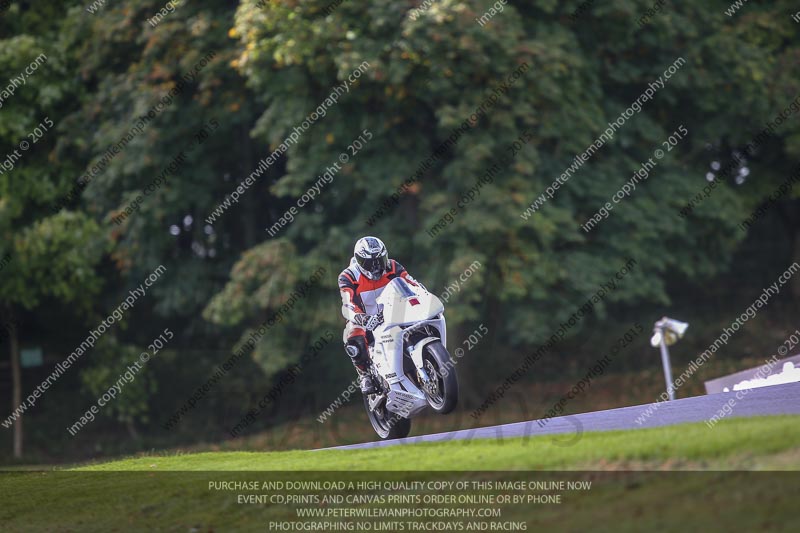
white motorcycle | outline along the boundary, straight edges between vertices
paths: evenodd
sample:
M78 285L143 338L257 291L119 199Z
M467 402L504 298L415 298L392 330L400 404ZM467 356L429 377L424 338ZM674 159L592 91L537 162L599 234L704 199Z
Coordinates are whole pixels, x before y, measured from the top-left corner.
M453 362L446 348L446 325L443 313L444 307L440 300L421 286L412 286L399 276L388 283L376 301L383 314L384 322L373 331L374 343L369 347L373 364L370 370L378 392L364 396L364 402L370 422L378 435L383 439L404 438L410 433L411 419L429 406L438 414L447 414L456 407L458 396L458 384Z

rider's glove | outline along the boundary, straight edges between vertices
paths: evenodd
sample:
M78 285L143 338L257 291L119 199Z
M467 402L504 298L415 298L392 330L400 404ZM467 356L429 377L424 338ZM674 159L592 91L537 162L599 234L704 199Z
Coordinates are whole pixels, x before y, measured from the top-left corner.
M354 317L354 321L357 325L361 326L370 331L372 331L376 328L383 323L383 316L382 311L374 315L370 315L363 313L358 314Z

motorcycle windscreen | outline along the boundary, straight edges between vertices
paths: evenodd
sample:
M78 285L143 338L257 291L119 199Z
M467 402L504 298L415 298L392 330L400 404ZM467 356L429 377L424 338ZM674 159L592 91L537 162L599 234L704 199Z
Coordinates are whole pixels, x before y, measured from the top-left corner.
M433 318L444 310L442 302L435 296L420 288L412 288L403 278L394 278L386 287L376 303L383 305L384 324L388 327L393 326L404 326Z

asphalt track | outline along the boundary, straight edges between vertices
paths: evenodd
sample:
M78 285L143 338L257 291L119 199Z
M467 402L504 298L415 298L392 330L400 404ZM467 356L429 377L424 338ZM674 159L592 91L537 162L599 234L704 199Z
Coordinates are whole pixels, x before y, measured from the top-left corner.
M342 446L327 449L352 449L465 439L518 437L570 433L562 439L565 445L585 431L600 431L634 429L662 426L693 422L703 422L718 414L722 408L732 397L736 402L727 418L788 414L800 414L800 382L752 389L736 400L736 392L722 393L693 397L657 404L649 404L557 417L541 421L546 424L541 427L538 420L403 438L399 439ZM640 425L637 420L649 407L656 405L656 410ZM503 408L500 404L492 408Z

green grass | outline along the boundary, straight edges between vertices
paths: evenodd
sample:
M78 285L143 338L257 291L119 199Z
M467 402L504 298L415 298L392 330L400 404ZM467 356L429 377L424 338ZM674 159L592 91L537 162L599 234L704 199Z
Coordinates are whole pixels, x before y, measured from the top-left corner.
M800 415L724 420L711 429L702 423L637 430L585 433L580 436L543 436L508 439L480 439L386 447L377 449L263 452L219 452L169 456L145 456L80 467L89 471L260 471L264 470L303 471L336 470L407 470L410 463L418 470L458 471L465 470L585 470L626 468L631 469L737 469L770 468L771 463L780 469L800 469L800 456L786 464L781 454L800 449Z
M529 531L659 531L694 530L798 531L800 524L795 501L800 489L800 416L784 416L725 420L710 430L703 423L642 430L582 434L579 439L551 436L524 439L459 441L390 447L380 449L267 452L225 452L178 455L152 455L47 472L7 472L0 476L0 523L3 531L268 531L271 520L298 520L296 505L239 503L237 495L260 492L212 489L210 481L329 480L591 480L591 491L565 493L563 504L502 506L502 520L526 521ZM796 472L720 472L708 470L792 470ZM702 472L633 472L629 470L676 470L706 470Z

